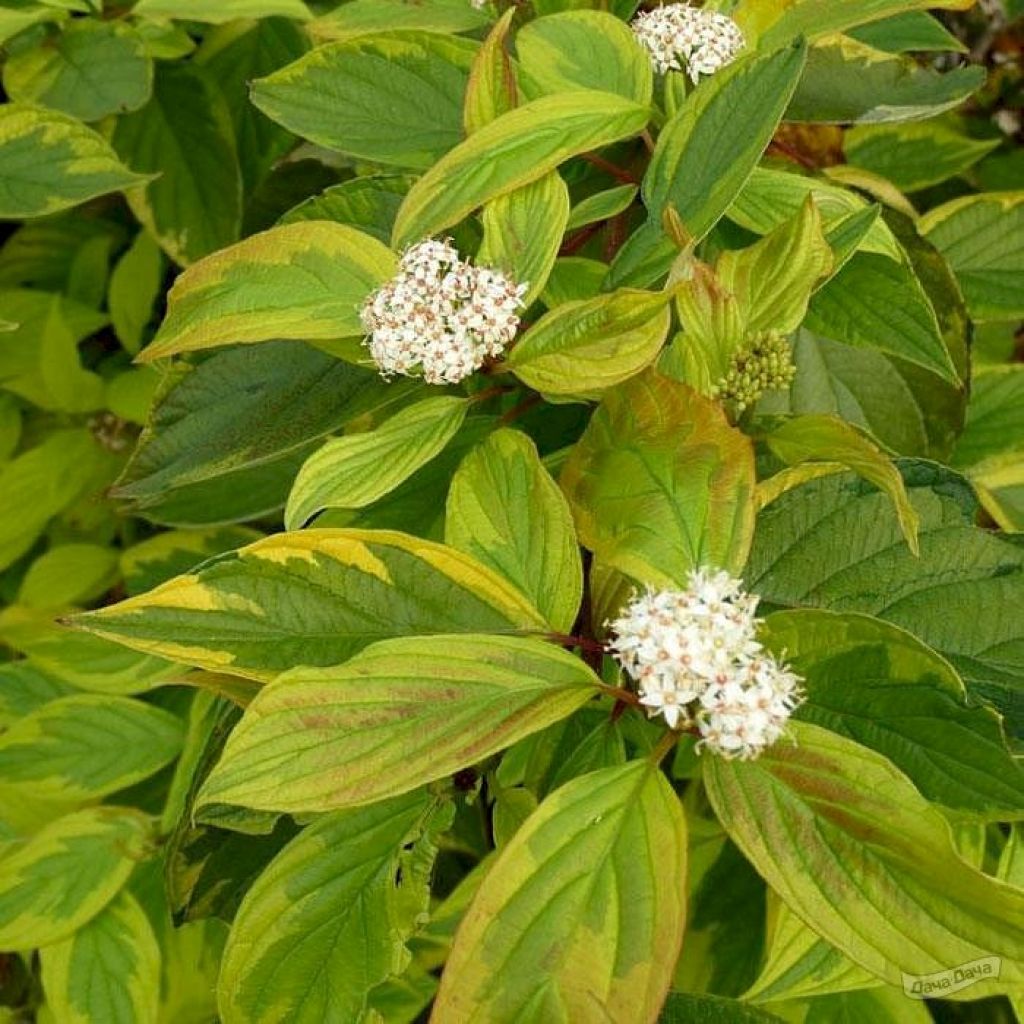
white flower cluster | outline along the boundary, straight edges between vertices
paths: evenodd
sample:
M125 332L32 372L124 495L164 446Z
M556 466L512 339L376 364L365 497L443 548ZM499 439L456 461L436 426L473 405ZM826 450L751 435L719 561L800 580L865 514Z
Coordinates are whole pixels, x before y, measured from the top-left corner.
M663 74L674 69L688 73L694 83L698 82L700 75L711 75L734 60L745 44L742 32L732 19L720 13L692 7L685 3L665 5L640 14L633 21L632 28L639 41L647 50L657 71Z
M694 727L702 737L699 744L724 757L750 759L781 737L787 719L802 699L799 678L778 662L755 638L757 597L741 590L741 582L725 572L700 569L691 573L687 590L649 591L634 598L610 628L614 635L608 648L637 685L641 701L651 716L662 714L671 728Z
M518 310L528 286L517 284L498 270L464 262L450 240L428 240L409 247L402 257L397 275L369 296L360 315L368 336L365 342L383 376L421 374L430 384L455 384L480 368L486 357L497 357L513 339L519 326Z

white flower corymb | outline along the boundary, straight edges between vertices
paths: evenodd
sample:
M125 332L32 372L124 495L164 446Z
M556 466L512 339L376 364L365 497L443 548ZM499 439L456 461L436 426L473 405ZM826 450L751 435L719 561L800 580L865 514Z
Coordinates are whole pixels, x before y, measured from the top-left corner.
M408 248L401 258L397 275L370 295L360 314L368 336L365 343L383 376L421 374L429 384L454 384L478 370L486 358L500 355L515 336L520 321L517 312L528 286L516 283L495 268L477 267L462 259L450 240L426 240Z
M640 702L651 716L662 714L671 728L694 727L701 737L700 746L726 757L752 758L778 739L788 718L801 699L800 679L777 661L756 639L758 597L743 591L741 581L724 572L699 569L691 572L686 590L651 590L636 596L610 626L613 637L607 647L637 685Z
M657 71L665 73L672 69L686 72L695 84L702 75L711 75L734 60L745 44L742 32L733 20L723 14L692 7L684 2L658 7L637 16L631 24L635 35L648 52Z

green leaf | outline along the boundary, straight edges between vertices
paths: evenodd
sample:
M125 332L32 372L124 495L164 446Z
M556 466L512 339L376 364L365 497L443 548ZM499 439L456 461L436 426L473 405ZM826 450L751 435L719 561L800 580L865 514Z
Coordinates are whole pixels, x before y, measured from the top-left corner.
M963 684L947 662L903 630L864 616L805 610L769 615L765 643L785 656L805 682L807 701L797 712L798 716L882 753L907 776L927 799L976 820L1007 820L1024 817L1024 768L1008 753L1000 719L990 708L969 705Z
M462 459L498 426L498 416L475 415L470 417L441 453L392 492L372 505L360 510L331 510L324 513L318 522L318 527L338 527L398 530L431 540L442 541L444 532L445 504L452 479Z
M137 354L142 346L146 328L152 319L155 305L160 292L164 274L164 265L161 251L148 233L141 231L116 265L110 278L107 302L114 329L119 341L130 354Z
M706 565L738 572L745 562L753 531L754 469L751 442L728 423L720 407L689 388L650 371L609 392L564 466L561 482L573 508L580 539L602 562L642 581L671 586L684 584L690 569Z
M219 1010L225 1024L260 1024L287 1020L296 1024L361 1020L371 989L392 975L399 973L410 959L404 943L413 930L416 913L427 910L429 870L435 853L431 832L441 825L438 809L422 791L365 808L328 815L301 832L270 864L246 895L232 926L218 984Z
M476 635L403 638L377 643L341 666L292 669L259 692L229 737L223 755L199 793L198 805L222 804L293 813L334 810L400 795L488 757L526 736L566 717L600 692L598 678L578 657L535 639Z
M808 53L806 70L786 112L786 120L821 123L870 123L913 120L935 116L960 104L983 85L986 75L983 67L965 66L943 73L921 66L910 58L896 57L842 36L837 41L812 47Z
M471 555L516 585L531 600L554 630L569 631L576 617L582 596L582 566L570 510L564 497L542 464L533 441L519 431L499 429L466 456L452 480L448 494L445 539L448 544Z
M834 414L867 431L886 446L902 454L946 458L962 422L965 395L938 377L915 366L868 349L855 348L818 337L802 330L795 336L793 347L797 373L785 403L772 402L771 411ZM763 399L759 409L768 410Z
M248 343L277 339L330 339L363 334L358 310L371 291L394 271L395 257L380 242L352 228L322 220L280 226L257 234L208 257L179 276L169 294L167 315L154 341L142 353L145 360L232 343Z
M790 726L796 742L781 741L750 762L704 759L704 777L708 795L721 821L748 858L797 915L860 966L890 984L901 984L901 974L926 975L993 954L1003 956L1000 985L1017 984L1024 947L1024 893L973 869L955 853L946 820L885 757L822 728L801 721ZM969 998L976 998L993 990L984 980L971 987Z
M639 373L655 359L667 336L671 322L670 293L623 289L587 300L565 303L548 312L518 339L507 360L508 367L528 386L552 396L596 397L611 387Z
M101 596L117 579L118 554L114 549L94 544L82 543L70 543L53 546L33 562L23 578L18 593L18 602L29 607L41 608L88 602Z
M116 899L72 936L40 951L41 978L49 1011L63 1024L90 1024L101 1020L109 1022L130 1021L140 1024L157 1021L160 1000L161 954L156 937L144 911L128 891L123 891Z
M783 7L781 17L775 18L770 28L760 39L760 46L777 45L800 36L814 39L884 19L896 14L927 8L963 10L973 6L973 0L943 0L937 3L932 0L801 0ZM771 4L768 11L778 10L780 5Z
M83 217L71 210L65 213L27 221L15 229L0 248L0 282L5 287L19 285L69 295L74 278L81 277L80 267L108 263L111 250L122 247L128 236L124 228L115 222L94 216ZM71 297L95 309L102 302L102 294L86 298ZM12 313L7 318L17 321L18 317Z
M907 11L852 29L847 34L861 42L882 50L895 53L935 50L962 53L968 52L966 46L932 15L925 11Z
M469 407L467 399L455 396L441 396L422 400L402 410L374 429L329 440L304 462L292 487L285 512L286 529L298 529L325 508L360 508L370 504L392 491L442 450L461 427Z
M658 1020L660 1024L782 1024L782 1018L739 1001L715 995L678 992L670 992Z
M196 59L216 81L230 108L242 179L246 192L250 194L272 167L295 143L294 137L266 117L250 103L249 91L252 80L271 73L303 55L308 48L308 40L299 26L281 18L265 18L253 24L248 21L233 22L207 33Z
M599 223L611 219L628 209L632 204L638 193L638 187L634 185L621 185L594 194L584 198L572 208L566 227L571 231L592 223Z
M459 0L349 0L317 18L305 27L315 39L324 41L348 39L364 34L398 30L415 30L445 34L473 32L488 26L491 19L489 12Z
M495 266L510 274L515 281L528 287L522 298L523 307L528 308L543 290L561 246L569 215L569 191L558 172L552 171L544 177L486 203L480 213L484 234L476 259L477 264Z
M175 263L185 266L235 241L239 233L241 210L241 181L229 110L215 84L192 64L174 64L162 62L154 80L152 99L140 110L119 119L111 141L121 157L132 168L157 177L143 189L132 190L127 197L135 215Z
M0 736L0 771L6 785L28 787L33 794L55 798L92 799L123 789L155 773L179 753L183 734L179 719L168 712L125 697L82 695L58 698L26 716Z
M561 257L556 260L541 299L550 310L563 303L582 300L596 297L601 291L609 267L600 261L581 257Z
M19 219L50 214L108 193L132 188L146 182L147 177L133 172L123 165L114 151L102 137L72 117L58 112L21 104L8 103L0 106L0 219Z
M1019 683L1024 661L1024 628L1015 610L1024 596L1024 551L1018 543L974 526L977 505L966 482L949 471L926 463L906 462L901 467L911 500L920 518L920 559L909 553L888 497L848 473L819 479L785 493L761 511L746 574L749 587L775 606L807 606L875 615L909 631L946 657L965 681L971 694L989 701L1007 716L1008 729L1015 738L1024 735L1024 708Z
M38 104L58 110L84 121L95 121L112 114L123 113L140 108L148 99L152 88L153 66L140 37L126 24L86 19L76 19L68 23L55 39L11 56L2 69L4 88L12 100Z
M435 1004L435 1016L442 1020L534 1020L557 1024L593 1019L596 1006L604 1018L642 1023L656 1021L670 983L682 938L685 918L686 827L679 800L657 768L642 760L584 775L558 789L541 804L500 853L487 875L458 931Z
M918 223L918 229L943 255L956 274L972 317L979 320L1020 319L1024 311L1024 191L961 197L929 211Z
M644 105L650 104L653 90L653 72L650 58L628 26L619 18L604 11L573 10L540 18L527 23L516 35L516 50L527 96L532 99L542 95L581 89L591 89L618 94Z
M400 208L392 239L396 246L403 246L453 226L482 204L541 178L569 158L640 133L649 119L649 108L610 93L579 91L544 97L503 114L484 125L435 163L414 185Z
M610 271L610 283L644 286L666 273L677 251L662 231L662 216L672 207L693 239L700 240L724 214L759 161L775 130L804 67L805 47L796 44L767 55L754 54L737 61L695 89L661 131L641 189L649 215L648 223L621 249Z
M795 173L767 168L756 168L727 211L727 217L740 226L763 235L796 216L809 196L813 199L828 233L852 214L862 213L869 208L867 202L856 193L819 179ZM877 219L858 246L860 250L889 256L894 260L901 259L901 252L891 230L882 219Z
M304 201L280 218L280 225L312 220L334 221L357 228L386 244L390 238L394 220L403 198L413 179L400 173L354 178L326 189L321 193Z
M151 822L143 813L127 808L104 806L85 809L59 818L32 837L4 847L0 861L0 950L30 950L34 947L47 946L65 939L95 917L119 892L136 865L147 854L151 837Z
M843 146L848 163L885 177L903 191L912 192L960 175L1001 144L999 139L980 140L972 138L941 121L929 121L898 124L860 125L845 132Z
M903 254L898 264L884 256L862 251L856 254L811 300L805 324L810 331L846 344L874 349L898 357L930 371L953 384L959 383L959 378L941 333L935 311L907 256Z
M48 673L29 659L21 659L0 664L0 728L7 729L23 717L49 702L72 692L70 687Z
M769 449L788 465L801 465L809 462L834 461L855 472L887 494L892 501L904 536L912 552L918 553L918 516L910 502L902 477L888 457L875 445L842 420L835 417L814 415L799 417L786 421L763 436L763 440Z
M302 0L219 0L214 6L203 0L139 0L132 9L132 14L136 16L157 19L169 18L205 22L216 24L242 18L284 17L305 20L311 17L310 12Z
M157 400L149 425L116 487L117 497L131 501L137 513L163 523L193 525L257 518L283 506L296 472L305 460L326 437L359 419L405 399L412 389L384 382L374 373L337 360L308 346L287 342L269 342L263 345L230 349L206 359Z
M834 1024L838 1021L870 1021L874 1024L933 1024L934 1019L926 1002L919 1000L911 1002L904 991L891 986L879 986L869 989L831 994L812 1000L804 1024Z
M109 457L85 429L69 428L52 432L43 442L0 466L0 569L5 568L25 553L42 533L50 519L83 497L108 483L112 467Z
M260 110L290 131L318 144L370 162L425 170L462 140L462 102L476 45L468 40L424 32L388 32L364 35L319 47L286 67L254 83L251 99Z
M522 595L489 569L453 549L394 532L326 529L275 535L206 563L197 573L173 580L146 594L75 618L75 624L136 649L251 678L268 679L295 665L335 665L376 640L427 633L544 631L544 622Z

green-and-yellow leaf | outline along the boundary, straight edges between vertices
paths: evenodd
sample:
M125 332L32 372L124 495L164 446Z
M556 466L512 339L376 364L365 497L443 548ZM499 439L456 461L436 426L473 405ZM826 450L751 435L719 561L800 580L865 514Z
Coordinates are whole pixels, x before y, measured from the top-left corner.
M763 439L772 452L790 466L795 466L825 462L836 463L855 472L885 492L892 501L903 532L912 551L917 552L919 517L910 502L903 479L893 463L876 445L849 423L836 417L823 415L805 415L788 420L766 434ZM771 487L771 477L766 483Z
M75 799L96 798L127 787L151 775L173 759L180 750L183 736L180 720L168 711L125 697L80 694L64 697L38 708L0 736L0 775L5 783L45 797Z
M573 508L580 539L604 563L638 579L665 585L682 585L691 569L705 564L738 572L745 563L753 532L755 479L752 442L728 423L720 407L688 387L650 371L609 392L564 466L561 482Z
M494 266L511 275L516 282L528 286L522 298L522 307L527 308L542 292L561 246L570 210L569 191L558 172L553 171L539 179L491 201L484 205L481 215L484 236L476 258L477 264Z
M685 921L686 829L679 799L660 772L649 762L635 761L579 777L555 791L533 813L504 848L486 876L456 936L435 1005L434 1020L442 1022L482 1020L497 1022L530 1021L559 1024L604 1020L649 1024L657 1020L678 956Z
M530 387L552 396L596 397L608 388L637 374L655 359L668 334L671 321L671 293L623 289L591 299L562 304L547 313L523 335L512 350L508 360L509 367Z
M229 738L222 757L200 791L199 804L228 804L269 811L320 812L373 802L408 791L484 759L524 737L566 717L599 692L599 680L579 658L537 639L480 635L399 638L374 645L343 665L316 669L295 668L260 691Z
M568 10L528 22L516 35L516 44L525 90L530 97L580 89L594 89L619 94L643 104L652 102L653 74L650 59L626 23L608 11Z
M82 810L57 819L30 838L6 845L0 857L0 950L27 950L61 941L92 919L116 896L135 867L148 851L151 834L150 820L140 812L126 808L103 806Z
M486 202L538 179L571 157L638 134L645 127L650 115L648 107L612 94L595 91L579 91L547 96L510 111L481 127L432 166L413 186L399 210L392 241L398 247L448 229Z
M51 214L104 194L138 186L148 180L147 176L136 174L123 165L109 145L100 135L71 116L52 110L22 104L8 103L0 107L0 219L18 219Z
M445 810L426 794L420 791L367 807L326 815L304 830L280 852L249 889L239 909L226 946L218 986L219 1017L227 1024L316 1024L362 1020L370 991L409 962L404 942L428 907L429 873L436 850L431 832L444 823Z
M1024 818L1024 769L1008 750L1001 719L991 708L969 703L964 685L948 662L903 629L867 616L804 609L769 615L764 630L765 643L792 663L794 670L806 680L807 699L796 716L841 734L888 757L929 800L971 820L1018 820Z
M479 632L505 633L547 629L542 617L512 585L470 557L445 546L393 531L326 529L274 535L206 563L196 573L178 577L148 593L77 617L74 624L138 650L164 655L205 668L265 680L297 665L335 665L369 644L386 638L427 634Z
M1017 319L1024 315L1024 190L961 197L932 210L919 220L918 229L944 256L956 275L973 318L979 320Z
M445 533L446 542L478 559L514 584L532 600L554 630L569 630L576 618L582 595L582 564L570 510L563 495L543 465L531 439L521 432L504 429L495 432L466 456L452 480L448 494Z
M318 340L362 334L359 311L368 294L394 271L396 257L376 239L345 225L320 220L280 226L255 235L199 261L179 276L169 294L168 314L152 344L145 349L142 357L147 360L219 345L256 342L274 339Z
M293 133L321 145L375 163L425 170L462 140L462 102L477 44L457 37L421 31L386 31L375 34L364 34L318 47L285 67L254 83L252 99L261 111Z
M285 513L285 528L298 529L325 508L362 508L389 493L440 452L461 427L469 407L467 399L455 396L440 396L425 399L400 411L373 430L350 434L328 441L304 462L291 489Z
M852 741L814 725L791 722L792 739L780 741L752 762L705 758L704 777L710 800L729 834L762 875L802 920L856 963L890 984L901 984L901 972L914 975L929 974L993 955L1003 957L1001 977L994 985L1019 985L1024 974L1024 892L973 869L955 851L947 821L886 758ZM992 982L981 980L963 993L972 1000L994 990Z
M122 891L109 905L70 937L40 951L42 981L48 1007L54 1019L62 1024L157 1024L160 1001L161 973L161 952L155 935L144 910L128 891Z

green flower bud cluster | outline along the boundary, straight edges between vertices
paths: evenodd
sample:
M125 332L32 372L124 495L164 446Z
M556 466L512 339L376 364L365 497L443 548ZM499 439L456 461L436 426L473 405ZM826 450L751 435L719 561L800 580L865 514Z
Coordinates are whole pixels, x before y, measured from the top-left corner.
M765 332L755 338L752 344L735 355L728 373L712 388L713 396L730 403L740 412L753 405L766 391L787 389L792 383L796 372L787 338L776 332Z

